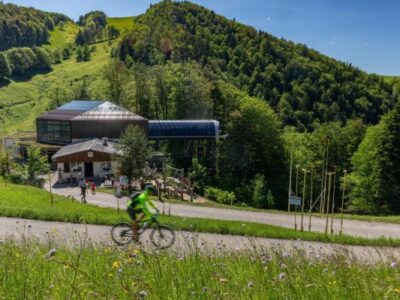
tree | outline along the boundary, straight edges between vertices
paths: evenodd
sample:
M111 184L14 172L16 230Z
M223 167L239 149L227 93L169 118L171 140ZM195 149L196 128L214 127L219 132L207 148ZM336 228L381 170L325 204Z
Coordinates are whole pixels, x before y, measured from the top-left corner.
M36 69L41 70L45 70L50 68L52 62L52 58L48 52L42 48L36 47L35 47L31 50L35 53L37 61L36 65Z
M83 60L83 58L82 47L78 46L75 51L76 53L76 61L79 62Z
M252 182L252 205L253 207L262 208L272 208L274 205L274 198L273 198L271 190L268 189L267 186L265 179L265 176L261 174L256 174Z
M0 53L0 80L8 77L11 75L11 71L7 58L4 54L5 53Z
M109 99L114 103L118 105L123 105L126 96L125 88L129 80L129 74L127 69L125 65L118 59L113 59L103 68L103 78L106 84L106 94Z
M352 159L354 171L350 177L353 187L350 196L351 202L350 209L370 213L396 213L400 212L400 138L399 134L400 130L400 104L397 104L395 108L386 116L382 120L378 125L369 128L365 137Z
M192 161L192 169L190 173L190 177L197 192L201 194L205 193L204 192L204 189L206 185L208 180L207 169L201 164L197 158L193 158Z
M39 176L41 174L48 171L49 166L48 164L47 157L42 155L41 156L41 152L40 148L36 147L28 147L27 150L28 159L26 165L24 165L24 169L27 176L28 183L32 185L39 186L43 185L43 180L40 179Z
M130 183L134 179L138 179L143 173L143 169L145 168L147 160L151 157L151 149L147 138L145 134L141 128L137 126L133 125L129 125L121 136L119 141L116 145L117 150L120 154L114 157L114 159L118 164L121 175L126 175Z

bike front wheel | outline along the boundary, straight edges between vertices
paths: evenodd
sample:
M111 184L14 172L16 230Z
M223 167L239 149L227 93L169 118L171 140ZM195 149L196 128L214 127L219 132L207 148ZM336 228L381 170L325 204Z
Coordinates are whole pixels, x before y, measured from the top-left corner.
M153 245L157 247L159 249L165 249L170 247L174 244L175 240L175 235L174 231L170 228L161 224L153 229L150 235L150 239Z
M113 241L117 244L123 246L121 245L126 245L132 242L133 240L133 233L132 229L130 225L126 223L119 223L115 225L114 225L111 230L111 236Z

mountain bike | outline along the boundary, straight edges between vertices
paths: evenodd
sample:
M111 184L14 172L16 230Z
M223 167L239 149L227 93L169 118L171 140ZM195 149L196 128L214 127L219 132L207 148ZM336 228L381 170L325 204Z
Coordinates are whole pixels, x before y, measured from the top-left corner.
M175 240L175 232L170 228L168 226L162 225L158 222L158 213L151 218L152 219L139 221L140 227L138 231L138 235L137 240L138 240L142 233L147 230L151 230L150 235L150 240L154 246L160 249L165 249L170 247L174 244ZM113 226L111 230L111 236L114 242L119 245L126 245L136 240L135 239L131 225L126 223L118 223Z

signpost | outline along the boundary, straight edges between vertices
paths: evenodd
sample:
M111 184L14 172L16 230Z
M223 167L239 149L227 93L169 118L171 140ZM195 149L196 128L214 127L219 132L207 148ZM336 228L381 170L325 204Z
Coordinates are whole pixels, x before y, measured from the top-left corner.
M302 203L301 199L302 199L301 197L291 196L289 198L289 204L292 205L297 206L301 206L301 201Z

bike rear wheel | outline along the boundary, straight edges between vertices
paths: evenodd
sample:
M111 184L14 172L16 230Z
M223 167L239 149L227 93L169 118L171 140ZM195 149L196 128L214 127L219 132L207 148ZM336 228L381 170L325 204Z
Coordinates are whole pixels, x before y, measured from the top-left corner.
M132 229L130 225L126 223L119 223L115 225L114 225L111 230L111 236L114 242L119 245L126 245L132 242L133 240L133 234Z
M170 228L166 226L162 225L159 225L153 229L150 235L150 239L153 245L155 246L159 249L165 249L170 247L174 244L175 240L175 235L174 231Z

